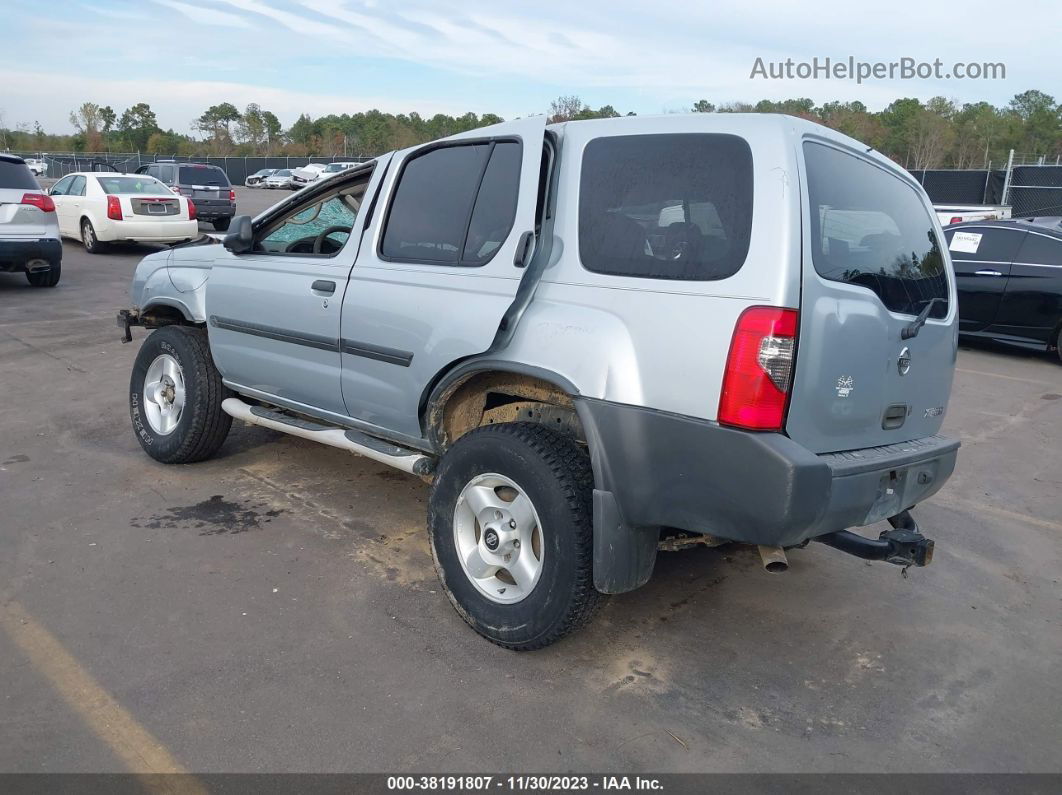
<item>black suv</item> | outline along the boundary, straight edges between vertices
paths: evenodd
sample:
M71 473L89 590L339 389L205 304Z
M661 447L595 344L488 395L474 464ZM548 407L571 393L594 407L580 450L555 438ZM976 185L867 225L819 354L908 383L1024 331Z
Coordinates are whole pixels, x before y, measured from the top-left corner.
M210 221L215 229L221 231L228 230L231 218L236 214L236 197L226 173L220 167L207 164L161 161L142 166L135 171L157 178L177 193L193 200L199 221Z

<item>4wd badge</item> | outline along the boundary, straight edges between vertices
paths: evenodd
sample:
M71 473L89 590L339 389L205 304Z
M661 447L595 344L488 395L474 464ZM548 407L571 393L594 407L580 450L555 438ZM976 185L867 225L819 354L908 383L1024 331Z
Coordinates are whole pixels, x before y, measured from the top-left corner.
M836 393L839 398L847 398L854 389L854 380L852 376L848 375L843 375L837 379Z

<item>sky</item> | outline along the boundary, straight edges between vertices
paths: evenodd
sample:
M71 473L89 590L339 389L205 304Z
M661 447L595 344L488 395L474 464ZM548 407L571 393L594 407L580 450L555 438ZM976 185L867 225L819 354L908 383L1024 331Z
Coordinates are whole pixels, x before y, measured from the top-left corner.
M69 111L86 100L113 107L118 113L141 100L150 104L162 126L188 133L193 119L209 106L226 100L241 108L254 101L289 125L301 114L351 113L376 108L389 112L496 113L506 118L548 112L551 99L573 93L595 108L605 104L642 114L684 111L702 97L716 104L807 96L818 102L859 100L877 111L896 98L946 96L961 103L984 100L1003 106L1017 93L1034 87L1062 99L1062 58L1058 58L1062 3L1031 0L1012 16L1004 3L967 0L961 2L830 0L802 3L762 0L723 3L671 0L492 0L51 0L3 0L3 45L0 49L0 117L7 128L39 121L48 132L70 132ZM851 57L858 61L941 60L947 72L955 62L1001 62L1007 67L1005 80L769 80L749 77L758 57L765 62Z

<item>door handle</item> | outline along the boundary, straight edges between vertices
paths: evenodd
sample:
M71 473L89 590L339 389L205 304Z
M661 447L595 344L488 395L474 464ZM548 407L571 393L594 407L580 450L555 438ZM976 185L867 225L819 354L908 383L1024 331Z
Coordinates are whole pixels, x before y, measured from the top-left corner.
M321 292L332 294L335 292L336 284L334 281L324 280L315 280L312 285L312 291Z
M975 271L975 275L982 276L1002 277L1004 275L1000 272L995 270L987 269Z

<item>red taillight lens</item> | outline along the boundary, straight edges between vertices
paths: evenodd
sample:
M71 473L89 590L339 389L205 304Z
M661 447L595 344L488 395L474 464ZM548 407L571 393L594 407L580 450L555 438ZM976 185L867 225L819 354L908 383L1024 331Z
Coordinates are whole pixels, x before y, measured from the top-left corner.
M111 220L120 221L122 220L122 211L119 197L111 195L107 197L107 218Z
M30 205L34 206L46 213L55 212L55 205L53 200L48 194L32 193L25 193L21 200L21 204Z
M189 220L197 220L197 211L196 207L194 203L190 198L187 201L188 206L188 210Z
M963 222L962 221L962 217L957 216L950 218L949 224L954 224Z
M792 379L792 371L795 355L798 314L796 310L771 307L751 307L743 312L735 326L723 381L717 420L722 424L753 430L782 430Z
M229 201L231 202L235 202L236 200L236 195L235 191L230 189L229 194Z

